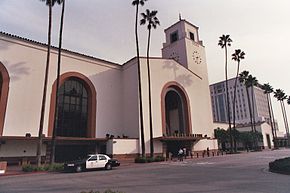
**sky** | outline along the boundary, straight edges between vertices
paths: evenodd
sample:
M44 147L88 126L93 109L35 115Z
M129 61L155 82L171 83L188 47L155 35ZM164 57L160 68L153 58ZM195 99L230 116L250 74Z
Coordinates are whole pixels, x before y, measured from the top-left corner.
M229 50L229 55L233 53L235 49L240 49L245 52L245 59L241 61L241 71L247 70L262 83L270 83L275 89L280 88L290 95L290 88L288 84L290 67L290 21L289 0L170 0L148 0L140 11L143 12L147 9L158 11L157 15L161 24L152 33L150 55L160 57L162 44L165 42L164 29L178 21L179 16L199 27L199 35L205 47L210 84L224 80L224 51L218 45L219 37L223 34L229 34L233 42ZM63 40L63 48L82 53L106 60L122 64L129 60L136 55L134 30L135 14L135 8L131 4L132 0L66 0ZM0 30L9 33L44 43L47 41L48 7L41 0L0 0ZM52 37L53 45L57 45L59 23L61 7L56 4L53 9L53 32ZM140 26L139 31L141 55L146 55L147 30L145 26ZM275 116L278 120L279 126L283 131L284 125L280 107L278 102L273 98ZM237 65L229 56L229 77L234 77ZM290 108L287 104L287 111L290 116Z

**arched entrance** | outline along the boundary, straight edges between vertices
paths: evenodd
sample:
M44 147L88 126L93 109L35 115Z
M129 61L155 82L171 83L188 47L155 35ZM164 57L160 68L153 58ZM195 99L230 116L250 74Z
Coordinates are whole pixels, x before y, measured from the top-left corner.
M95 153L97 143L95 139L96 109L96 93L93 85L88 78L81 74L76 72L69 72L62 75L60 79L60 86L58 92L58 98L57 111L55 109L56 83L54 83L53 88L51 102L50 113L49 128L48 135L52 136L54 124L54 113L57 113L56 120L56 126L55 130L56 134L57 142L55 154L55 161L60 162L77 159L79 157L83 157L90 153Z
M0 62L0 136L2 136L3 132L5 117L7 103L9 87L10 78L7 70L4 65Z
M185 148L189 151L192 146L192 142L184 139L191 134L191 125L190 112L189 99L184 88L176 82L170 82L164 86L162 93L162 116L163 136L168 138L173 137L170 140L164 141L163 140L165 147L167 155L170 151L175 156L180 148Z

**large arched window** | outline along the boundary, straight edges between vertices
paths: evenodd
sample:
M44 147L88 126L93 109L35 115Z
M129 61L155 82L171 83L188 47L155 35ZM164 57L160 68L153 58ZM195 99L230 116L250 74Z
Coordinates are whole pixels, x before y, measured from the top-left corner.
M163 88L162 95L162 111L163 133L167 135L187 135L191 133L190 110L188 99L184 89L177 83L175 82L170 82Z
M82 137L95 138L96 129L96 92L94 86L89 79L85 76L79 73L75 72L68 72L61 75L60 80L60 85L58 95L58 107L56 128L56 136L71 137ZM50 112L49 119L48 136L52 136L53 129L54 125L55 103L56 89L56 81L54 81L51 97Z
M57 124L56 128L57 128L56 136L77 137L87 137L88 113L88 94L87 90L84 85L85 83L81 80L77 78L70 78L63 83L59 88L58 101L58 105Z
M9 84L10 80L8 72L4 65L0 62L0 136L2 136L3 132L4 124L6 109L7 102L8 96Z

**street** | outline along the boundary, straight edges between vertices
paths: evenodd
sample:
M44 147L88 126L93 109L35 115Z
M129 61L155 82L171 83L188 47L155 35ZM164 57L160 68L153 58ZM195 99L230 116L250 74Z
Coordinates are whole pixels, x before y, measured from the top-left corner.
M133 164L126 166L121 166L110 171L99 170L80 173L51 173L29 174L14 176L4 176L0 177L0 192L3 193L15 192L20 193L37 193L41 192L46 193L53 192L66 193L79 193L83 191L97 190L102 191L109 189L126 193L181 193L204 192L227 193L288 193L290 188L290 176L272 173L268 172L268 163L276 159L290 156L290 149L281 149L281 150L257 152L201 158L187 159L183 162L173 161L144 164Z

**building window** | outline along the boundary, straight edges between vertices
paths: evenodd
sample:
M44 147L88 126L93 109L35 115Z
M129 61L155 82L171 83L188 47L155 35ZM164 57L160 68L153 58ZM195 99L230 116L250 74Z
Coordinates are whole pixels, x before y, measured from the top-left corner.
M60 87L58 94L58 104L57 123L56 130L57 136L76 137L87 137L88 115L88 92L86 89L82 80L77 78L70 78L63 83Z
M195 40L194 35L194 33L190 32L189 31L190 39L194 41Z
M178 31L176 31L170 34L170 42L172 43L178 40Z

